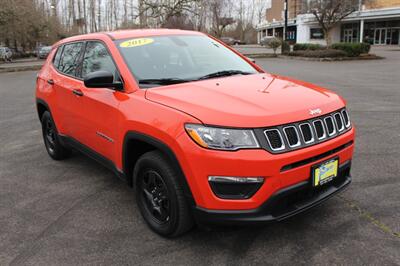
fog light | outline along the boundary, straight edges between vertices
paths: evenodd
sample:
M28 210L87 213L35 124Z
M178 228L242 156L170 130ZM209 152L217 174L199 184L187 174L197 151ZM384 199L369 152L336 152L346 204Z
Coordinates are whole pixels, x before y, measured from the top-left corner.
M208 179L211 188L215 195L220 198L225 199L247 199L253 196L257 192L264 182L264 178L260 177L243 177L221 176L209 176Z

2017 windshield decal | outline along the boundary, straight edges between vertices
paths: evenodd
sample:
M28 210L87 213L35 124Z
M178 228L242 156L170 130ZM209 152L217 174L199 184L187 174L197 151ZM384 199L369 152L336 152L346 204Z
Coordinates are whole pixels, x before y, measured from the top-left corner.
M135 38L137 39L133 39L122 42L119 46L123 48L128 48L141 46L150 44L154 42L154 39L148 38Z

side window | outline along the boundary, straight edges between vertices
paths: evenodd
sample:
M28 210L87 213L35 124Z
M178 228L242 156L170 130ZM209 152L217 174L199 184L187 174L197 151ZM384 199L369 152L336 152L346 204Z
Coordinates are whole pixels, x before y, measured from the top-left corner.
M79 57L82 47L83 43L79 42L81 43L73 43L64 45L63 53L62 54L60 63L58 69L62 72L68 75L75 76L76 70L79 64Z
M94 42L88 42L85 51L82 67L82 77L85 78L89 74L93 72L100 71L100 70L107 71L113 74L115 81L119 79L119 75L114 63L111 57L103 43L92 41Z
M53 63L56 68L60 67L59 66L60 61L61 57L62 49L63 51L63 46L59 46L61 47L58 47L57 51L53 60Z

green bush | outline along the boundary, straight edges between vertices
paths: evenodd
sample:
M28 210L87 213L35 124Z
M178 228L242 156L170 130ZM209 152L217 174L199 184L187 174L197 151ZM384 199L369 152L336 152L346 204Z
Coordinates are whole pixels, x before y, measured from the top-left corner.
M282 42L283 41L278 38L272 38L270 39L266 42L266 46L269 48L273 49L274 53L275 54L276 54L276 50L281 46Z
M345 57L347 56L346 52L339 50L328 49L324 49L322 50L298 50L290 53L289 55L292 56L296 56L314 58L334 58Z
M294 45L293 50L296 51L313 50L321 50L326 48L325 46L318 44L300 43L298 43Z
M343 51L350 57L356 57L361 55L359 54L365 54L369 53L371 46L369 43L336 43L330 46L331 49L339 50Z

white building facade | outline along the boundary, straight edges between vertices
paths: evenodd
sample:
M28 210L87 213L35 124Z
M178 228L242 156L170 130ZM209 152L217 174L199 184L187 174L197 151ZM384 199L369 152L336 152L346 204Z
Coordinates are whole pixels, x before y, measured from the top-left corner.
M395 7L385 8L366 9L365 6L360 6L360 10L355 12L346 18L331 30L331 39L332 43L343 42L368 42L373 45L400 45L400 5ZM315 18L313 14L307 13L305 14L299 14L293 19L289 20L288 25L288 41L292 43L313 43L325 45L326 44L322 30ZM271 22L265 21L257 26L258 36L258 41L267 36L283 37L284 20Z

